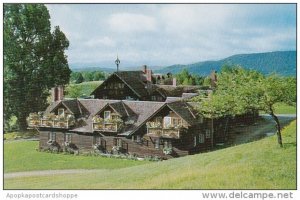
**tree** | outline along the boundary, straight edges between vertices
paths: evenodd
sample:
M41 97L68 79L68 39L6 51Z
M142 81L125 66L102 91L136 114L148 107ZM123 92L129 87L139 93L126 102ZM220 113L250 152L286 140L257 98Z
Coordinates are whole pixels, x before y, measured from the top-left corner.
M27 129L26 118L30 112L34 112L45 109L50 88L56 85L63 85L69 82L70 71L64 51L70 44L65 36L59 29L59 27L55 27L54 32L51 34L50 20L50 16L46 7L41 4L4 4L4 114L4 119L7 124L12 116L16 116L19 127L22 130Z
M273 118L276 123L277 130L278 144L282 147L281 127L278 118L274 112L274 104L280 102L289 103L289 104L295 100L296 90L295 82L292 80L287 80L276 75L264 76L260 73L250 70L246 70L239 66L227 67L223 70L222 70L218 78L217 88L211 96L210 98L204 99L200 96L195 98L194 101L199 102L198 111L203 115L210 118L215 118L227 116L232 116L244 114L251 112L255 112L259 110L262 110L268 113Z
M93 79L95 81L104 80L105 78L105 74L104 73L100 71L96 71L94 74Z
M78 76L75 82L77 84L84 82L84 78L82 74L82 72L81 74L79 71Z
M258 91L260 93L259 96L259 103L260 109L264 111L270 115L274 120L276 124L277 130L277 138L278 142L281 147L283 146L282 141L281 130L281 126L278 118L274 111L274 105L277 103L281 102L289 104L293 104L294 98L295 100L296 88L296 84L291 83L284 78L280 77L274 74L272 75L264 78L260 83L260 87Z

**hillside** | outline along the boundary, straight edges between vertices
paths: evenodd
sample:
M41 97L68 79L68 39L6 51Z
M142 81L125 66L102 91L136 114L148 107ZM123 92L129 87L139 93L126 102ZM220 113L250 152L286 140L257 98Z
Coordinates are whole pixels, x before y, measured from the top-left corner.
M283 136L284 148L279 147L276 140L276 136L272 136L261 140L220 150L216 151L159 162L115 169L83 170L77 173L53 174L49 174L9 178L4 178L4 188L7 189L296 189L296 121L294 121L283 130ZM95 156L93 159L98 160ZM5 159L5 163L9 161Z
M161 73L165 73L169 72L176 73L180 72L184 68L188 69L192 73L202 75L208 75L213 69L219 71L223 65L228 64L237 64L242 66L248 69L258 70L264 74L269 74L275 72L281 75L288 76L296 76L296 51L278 51L276 52L259 53L247 54L243 54L235 55L216 61L210 61L198 62L193 64L183 65L173 65L162 69L157 71L157 72Z

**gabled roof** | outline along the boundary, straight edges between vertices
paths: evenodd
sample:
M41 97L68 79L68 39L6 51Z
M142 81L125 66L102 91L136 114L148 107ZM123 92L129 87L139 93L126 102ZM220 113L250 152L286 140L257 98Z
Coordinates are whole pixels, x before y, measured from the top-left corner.
M134 115L134 112L131 110L126 106L124 105L125 104L121 101L118 102L108 103L102 108L101 109L97 114L102 112L103 111L108 107L109 107L115 111L120 117L128 117Z
M75 115L79 115L88 114L88 110L76 99L72 99L70 100L65 100L51 103L49 107L47 108L46 113L49 113L54 111L55 109L61 105L62 105L70 112Z
M118 71L120 72L115 72L98 87L90 94L93 95L98 91L96 90L98 90L103 87L103 85L113 77L115 76L117 77L125 84L139 97L143 97L148 95L148 91L144 82L145 81L146 81L142 71Z
M78 99L79 103L87 110L88 115L83 116L77 120L80 125L70 130L70 131L86 133L93 133L92 124L93 123L92 119L97 113L103 109L108 106L115 110L118 113L123 116L126 124L125 129L118 135L125 135L127 136L132 134L145 124L150 118L154 116L164 108L167 107L173 111L190 125L196 124L196 119L191 105L181 101L169 103L164 102L142 101L111 100L89 99ZM67 106L75 112L79 113L79 110L75 107L75 103L70 100L64 100L60 102L54 102L46 109L51 111L61 104Z

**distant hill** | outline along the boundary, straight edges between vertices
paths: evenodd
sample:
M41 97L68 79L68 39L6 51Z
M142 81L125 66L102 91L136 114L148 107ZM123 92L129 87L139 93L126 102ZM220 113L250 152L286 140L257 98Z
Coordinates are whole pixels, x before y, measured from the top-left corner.
M216 61L210 61L198 62L193 64L181 65L175 65L169 66L159 70L156 70L156 72L161 73L166 73L170 72L174 74L178 73L185 68L190 72L195 74L204 75L208 75L213 69L219 71L223 65L228 64L237 64L243 66L244 68L256 70L261 72L264 74L269 74L275 72L281 75L286 76L296 76L296 51L278 51L276 52L259 53L245 54L241 54L235 55Z

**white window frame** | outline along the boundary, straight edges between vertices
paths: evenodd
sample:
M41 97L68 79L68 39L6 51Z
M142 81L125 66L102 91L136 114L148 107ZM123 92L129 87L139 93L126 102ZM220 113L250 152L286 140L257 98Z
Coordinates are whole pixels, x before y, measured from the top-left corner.
M65 111L63 108L59 108L58 110L58 114L59 116L63 115L64 117Z
M111 111L104 111L104 121L110 120L111 118ZM108 112L108 118L106 115Z
M205 138L204 134L200 133L199 136L199 143L201 144L205 143Z
M65 133L64 141L70 143L72 142L72 134L70 133Z
M164 128L168 128L172 126L172 117L164 117L163 122L163 126ZM167 122L170 124L165 123ZM167 126L168 125L170 126Z

